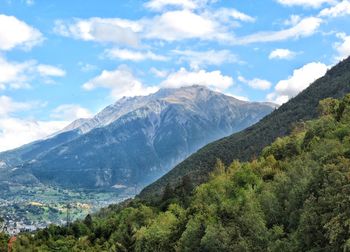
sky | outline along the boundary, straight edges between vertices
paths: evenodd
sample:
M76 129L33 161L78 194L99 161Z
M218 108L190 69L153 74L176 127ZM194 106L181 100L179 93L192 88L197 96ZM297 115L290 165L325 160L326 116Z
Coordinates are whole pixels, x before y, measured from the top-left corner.
M242 100L253 101L268 101L282 104L299 93L315 80L325 74L328 69L350 54L350 0L142 0L0 0L0 151L8 150L47 136L61 129L74 119L91 117L106 106L113 103L123 96L145 95L155 92L161 88L200 84Z

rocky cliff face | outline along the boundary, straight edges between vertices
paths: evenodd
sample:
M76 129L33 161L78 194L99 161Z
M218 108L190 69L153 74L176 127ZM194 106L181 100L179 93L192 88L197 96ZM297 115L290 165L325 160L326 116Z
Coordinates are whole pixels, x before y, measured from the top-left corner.
M192 86L176 89L163 89L156 93L148 96L128 98L122 98L114 104L107 107L91 119L80 119L74 122L50 138L27 145L15 150L1 153L2 166L6 167L12 178L21 178L24 172L44 183L52 183L68 187L79 187L88 188L120 186L143 186L155 180L177 164L206 144L210 142L245 128L256 122L276 108L273 104L244 102L200 86Z

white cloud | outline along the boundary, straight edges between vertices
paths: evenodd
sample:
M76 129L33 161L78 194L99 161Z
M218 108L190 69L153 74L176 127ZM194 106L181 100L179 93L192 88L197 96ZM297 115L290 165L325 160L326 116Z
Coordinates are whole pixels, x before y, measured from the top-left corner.
M221 14L223 14L226 12L228 17L231 17L238 20L246 22L255 22L255 18L252 17L246 14L234 9L224 9L225 12L221 12Z
M41 139L50 135L60 130L66 126L68 122L64 121L41 121L21 119L9 117L0 118L0 141L1 143L0 147L0 151L3 151L15 148L34 141Z
M284 25L289 26L294 26L300 22L302 18L298 15L291 15L288 19L283 22Z
M253 80L248 80L241 76L239 76L238 79L241 82L246 84L254 89L265 90L270 89L271 85L273 85L269 81L257 78L251 79Z
M40 31L30 26L29 25L13 16L9 16L1 14L0 17L0 50L7 51L17 47L29 50L34 46L39 44L43 41L43 37Z
M215 37L220 29L216 23L198 14L192 12L188 10L182 10L178 11L170 11L162 14L162 15L154 17L152 20L145 21L145 30L144 34L145 38L160 39L168 41L173 41L185 39L198 38L209 39Z
M224 63L232 63L237 62L239 61L237 56L233 54L228 50L218 50L220 51L212 50L206 51L178 50L171 51L175 54L180 56L179 61L182 62L189 62L190 65L192 69L198 69L201 67L211 65L220 65Z
M64 104L59 106L53 110L50 116L55 119L57 119L67 121L73 121L80 118L91 118L93 115L88 109L84 108L79 105L75 104Z
M196 3L194 1L190 0L151 0L145 4L145 7L151 9L151 10L160 11L164 9L165 7L172 6L188 9L193 9L197 7Z
M288 6L300 6L307 7L318 8L322 6L324 4L332 4L336 1L334 0L277 0L280 4Z
M275 91L267 96L267 100L280 104L287 102L291 98L293 97L306 88L317 79L323 76L327 71L327 67L325 64L318 62L313 62L307 64L300 68L293 71L293 74L286 79L279 81L275 87Z
M233 36L231 32L228 32L230 26L237 26L237 21L254 22L254 18L235 9L223 8L216 11L206 11L199 13L187 9L163 12L160 16L156 16L152 19L144 20L142 21L144 29L143 33L143 37L150 39L159 39L167 41L174 41L186 39L191 39L195 38L205 40L219 40L223 42L228 42L233 40Z
M226 23L231 21L232 20L236 20L244 22L255 22L256 19L255 18L237 10L232 8L221 8L216 11L212 13L208 12L206 14L215 18L216 19L220 20L222 23Z
M76 39L106 43L107 42L132 46L138 46L140 38L147 39L156 39L168 41L174 41L197 38L205 40L221 39L223 42L232 39L232 35L226 31L228 28L222 19L224 15L215 16L215 13L207 12L199 14L187 9L164 12L151 18L144 18L136 21L115 18L111 19L101 18L77 19L72 22L67 22L60 20L56 21L54 31L62 36L71 37ZM236 11L232 13L228 12L231 16L242 19L247 19L243 14Z
M40 77L64 77L65 71L56 67L49 65L41 65L37 63L37 62L33 60L27 61L21 63L15 62L11 62L0 56L0 90L8 88L14 89L25 88L30 88L30 84L33 80L37 80ZM47 80L52 81L48 79Z
M33 107L33 104L31 103L27 103L12 101L14 100L10 97L6 96L2 95L4 96L0 96L0 117L7 116L12 113L15 112L20 111L27 110Z
M319 16L324 17L324 16L329 17L338 17L348 15L350 15L350 1L346 0L344 0L333 6L325 9L320 12Z
M141 51L137 51L126 49L112 48L114 49L109 49L105 50L104 55L109 58L112 59L128 60L137 62L146 60L163 61L167 61L168 59L167 57L160 55L158 55L150 51L143 52Z
M98 88L106 88L111 90L111 96L117 99L126 96L130 96L147 95L155 92L159 89L156 87L147 87L142 84L133 74L130 69L125 66L120 66L115 70L111 71L103 70L101 74L92 79L85 83L82 87L86 90L92 90Z
M164 78L168 75L168 71L166 70L160 70L154 67L153 66L150 70L150 72L154 74L156 77L160 78Z
M269 56L269 59L291 59L295 57L296 55L296 53L288 49L276 49L272 51Z
M254 22L256 19L244 13L232 8L221 8L213 12L209 11L205 7L212 3L217 2L217 0L149 0L145 5L146 8L156 11L161 11L165 12L168 7L172 7L178 10L187 10L196 15L198 15L208 20L214 21L215 20L222 23L222 25L226 25L233 20L238 20L244 22ZM200 9L202 13L196 14L193 11L197 10Z
M201 85L206 86L219 91L223 91L232 86L234 82L232 78L233 77L222 75L221 71L217 71L207 72L205 70L201 70L192 72L187 71L185 68L181 68L178 72L172 73L168 75L167 79L162 82L161 85L163 87L168 87L175 88L184 86Z
M256 19L235 9L223 8L213 11L206 8L197 9L213 1L202 0L188 1L157 0L146 3L146 6L163 10L163 7L170 6L180 6L181 8L171 9L160 13L152 17L147 17L137 20L131 20L115 18L103 18L95 17L87 19L77 19L70 21L56 20L54 31L60 35L82 40L104 43L108 42L137 47L140 39L154 39L172 42L187 39L218 40L225 42L233 40L233 34L228 30L234 26L239 25L238 21L247 22L254 22ZM186 8L183 6L191 6L194 8Z
M4 151L10 149L15 148L27 143L40 139L49 135L63 128L68 123L65 121L49 121L47 122L43 121L39 121L28 119L19 119L12 116L17 112L24 111L32 109L42 105L42 103L34 102L22 102L14 101L11 97L5 96L0 96L0 141L1 143L0 147L0 151Z
M144 4L146 8L156 11L163 11L168 7L173 7L181 9L197 9L205 7L209 4L216 2L218 0L151 0Z
M87 63L79 62L78 65L79 66L81 71L84 72L88 72L93 71L97 69L97 67L98 66Z
M337 34L337 38L338 37L343 41L335 43L335 45L334 46L338 54L336 58L337 61L342 60L350 56L350 37L343 33L339 33L341 34Z
M78 118L85 118L93 116L88 110L78 105L72 104L68 104L62 105L53 110L51 116L55 120L49 121L44 121L22 118L17 118L15 114L18 112L30 110L44 105L42 103L33 101L31 102L22 102L14 101L11 97L5 96L0 96L0 151L3 151L15 148L23 145L46 137L62 129L70 122Z
M294 26L290 28L278 31L274 31L260 32L240 38L236 38L233 42L235 44L247 44L261 42L268 42L281 41L289 39L297 39L301 37L305 37L313 35L317 30L322 22L322 19L314 17L309 17L301 20Z
M279 104L280 105L285 103L289 101L288 100L292 97L290 97L287 95L279 95L276 93L271 93L266 96L267 100L276 104Z
M49 65L48 65L41 64L37 66L37 69L40 75L45 77L49 76L56 77L62 77L66 75L66 72L63 70L57 67Z
M225 93L226 95L231 96L239 100L244 101L249 101L249 98L245 96L234 95L234 94L229 93Z
M71 23L58 20L55 23L54 31L59 34L66 37L70 37L87 41L93 41L105 43L107 42L112 43L134 46L137 46L139 42L138 34L137 33L141 31L142 27L138 22L133 21L124 19L114 18L101 18L96 17L88 19L77 19Z
M21 63L14 62L10 62L0 56L0 89L6 89L8 85L9 87L14 89L21 88L26 88L30 87L30 86L29 82L31 78L30 77L32 71L35 64L33 61L29 61Z

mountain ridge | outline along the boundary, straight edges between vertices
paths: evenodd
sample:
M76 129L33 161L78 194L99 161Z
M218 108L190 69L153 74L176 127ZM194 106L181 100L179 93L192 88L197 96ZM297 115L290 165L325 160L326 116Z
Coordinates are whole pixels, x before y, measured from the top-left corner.
M142 199L151 201L160 197L167 184L175 186L181 183L181 178L187 175L191 177L195 185L199 184L207 180L209 174L215 165L217 159L222 160L225 164L229 164L236 159L243 161L247 161L258 155L265 146L273 142L275 138L283 136L289 133L295 123L301 120L307 120L315 118L317 114L318 101L330 97L337 98L341 97L350 91L350 57L339 63L328 71L325 76L317 80L298 95L268 115L256 124L242 131L214 142L202 148L175 167L160 179L143 189L138 197Z
M88 188L103 187L112 187L114 184L139 187L154 180L192 153L205 144L248 126L273 110L274 104L244 102L198 85L174 89L165 89L151 95L120 99L115 103L107 107L90 119L79 119L66 127L63 131L46 140L38 141L15 150L0 154L0 160L19 157L11 166L16 168L15 172L9 174L15 178L23 177L22 171L32 175L42 183L52 183L64 186L84 187Z

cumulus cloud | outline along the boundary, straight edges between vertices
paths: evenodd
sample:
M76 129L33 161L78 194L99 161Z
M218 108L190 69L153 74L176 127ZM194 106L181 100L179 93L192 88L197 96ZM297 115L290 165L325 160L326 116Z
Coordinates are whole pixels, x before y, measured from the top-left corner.
M244 22L255 22L256 19L253 17L245 13L241 12L236 9L230 8L221 8L213 12L206 12L207 15L211 17L221 21L223 23L231 22L232 20L236 20Z
M246 44L262 42L268 42L281 41L289 39L296 39L313 35L317 30L322 23L322 19L315 17L309 17L307 18L301 19L298 23L291 27L283 30L277 31L272 31L260 32L243 37L237 38L232 42L235 44Z
M184 68L181 68L179 71L169 74L166 80L164 80L161 84L162 87L168 87L175 88L184 86L201 85L206 86L219 91L223 91L232 86L234 82L232 78L233 77L222 75L221 71L216 71L208 72L204 70L200 70L192 72L188 71Z
M9 85L9 87L14 89L21 88L26 88L30 87L29 81L30 81L32 72L35 64L35 62L31 61L20 63L7 61L6 59L0 56L0 89L6 89Z
M212 65L220 65L224 63L230 63L239 62L239 60L237 56L229 51L230 50L218 50L220 51L215 50L203 51L181 50L172 50L174 54L179 56L179 61L182 62L187 62L189 63L191 68L194 69L198 69L201 67Z
M0 56L0 90L8 88L15 89L26 88L30 88L30 83L35 80L41 77L45 77L48 81L47 77L62 77L65 75L65 71L59 68L50 65L46 65L38 64L35 60L26 61L21 63L8 61L8 60Z
M350 1L348 0L343 0L334 6L324 9L320 12L319 16L324 17L338 17L348 15L350 15Z
M73 121L80 118L91 118L93 115L89 110L79 105L75 104L64 104L59 106L53 110L50 116L55 119L57 119L65 121Z
M160 70L154 67L153 66L150 70L150 72L156 76L156 77L160 78L164 78L168 75L168 71L166 70Z
M198 7L195 1L189 0L152 0L146 3L145 2L145 7L151 9L151 10L160 11L165 10L163 9L167 7L170 6L178 7L184 9L193 9L197 7Z
M90 72L96 70L98 67L95 65L94 65L87 63L79 62L78 65L79 66L81 71L84 72Z
M27 102L21 102L13 100L11 97L5 96L0 96L0 151L3 151L15 148L34 141L45 138L62 129L69 123L74 120L80 118L88 118L92 116L90 111L76 104L66 104L59 106L53 110L50 116L53 120L46 121L24 118L18 118L17 113L20 112L35 109L43 106L43 103L35 101Z
M139 62L140 61L148 60L159 61L167 61L168 59L167 57L160 55L158 55L150 51L138 51L126 49L112 48L114 49L109 49L105 50L104 55L106 57L112 59L126 60Z
M335 0L277 0L280 4L288 6L300 6L307 7L318 8L322 6L324 4L332 4L336 2Z
M103 70L101 74L92 79L85 83L82 87L87 91L92 90L98 88L102 88L111 89L111 97L118 99L124 96L128 96L147 95L155 92L159 89L156 87L149 87L145 86L134 76L132 72L128 67L124 66L120 66L116 69L111 71Z
M1 144L0 147L0 151L4 151L10 149L15 148L27 143L40 139L49 135L63 128L67 123L66 121L38 121L30 119L20 119L15 117L16 113L23 111L27 111L42 105L42 103L36 102L19 102L14 100L10 97L6 96L0 96L0 140Z
M133 46L137 46L139 42L138 34L141 30L142 26L137 22L129 20L117 18L101 18L96 17L88 19L77 19L72 22L66 22L58 19L55 23L54 31L58 34L67 37L71 37L77 39L88 41L93 41L105 43L112 43Z
M157 11L165 11L168 7L172 7L176 9L194 11L199 9L203 9L200 15L208 19L214 19L219 20L223 23L227 23L233 20L238 20L244 22L254 22L256 19L244 13L232 8L221 8L213 12L208 11L205 7L212 3L217 2L217 0L152 0L145 3L145 7L152 10Z
M7 116L12 113L15 112L20 111L27 110L33 107L33 104L31 103L16 102L10 97L3 95L4 96L0 96L0 117Z
M30 26L29 25L13 16L9 16L1 14L0 17L0 50L8 51L17 47L22 48L28 50L34 46L40 44L44 39L40 31Z
M342 60L350 56L350 37L343 33L339 33L338 35L337 33L337 37L341 39L341 42L338 42L334 44L334 46L337 52L336 60Z
M271 85L273 85L269 81L257 78L251 79L253 80L248 80L241 76L239 76L238 79L239 81L248 85L249 86L254 89L265 90L270 89Z
M272 51L269 56L269 59L293 59L296 55L296 53L288 49L276 49Z
M66 72L63 70L57 67L49 65L48 65L41 64L37 66L37 69L40 75L45 77L49 76L56 77L62 77L66 75Z
M249 101L249 98L245 96L233 95L235 94L228 93L224 93L227 95L235 98L242 101Z
M231 25L238 26L236 21L255 22L254 18L235 9L227 8L222 8L216 11L206 11L198 13L187 9L164 12L160 15L148 20L143 20L144 28L143 37L150 39L159 39L167 41L174 41L186 39L191 39L195 38L203 40L214 40L216 39L225 42L231 42L234 38L229 29Z
M151 10L156 11L163 11L170 7L170 8L185 9L198 9L203 8L212 3L214 3L218 1L216 0L150 0L144 4L145 7Z
M9 117L1 118L0 116L0 140L1 144L0 147L0 151L3 151L15 148L34 141L41 139L50 135L60 130L68 123L64 121L41 121L21 119Z
M132 20L116 18L103 18L95 17L87 19L75 19L70 21L56 20L54 31L58 34L64 36L87 41L93 41L103 43L112 43L137 47L140 39L157 39L172 42L187 39L213 40L218 39L222 41L232 41L233 36L229 29L238 22L255 22L254 18L235 9L227 8L223 8L213 11L205 9L199 11L192 8L182 8L178 9L173 9L162 12L152 17L143 18L138 20ZM159 6L160 9L163 6L173 5L184 6L187 2L196 7L203 5L203 0L193 1L170 1L153 1L146 4L148 6Z
M292 15L282 23L287 26L294 26L299 23L302 18L300 17L302 16L296 15Z
M293 71L293 74L286 79L279 81L275 87L275 91L267 96L267 99L278 104L282 104L286 102L291 98L295 96L300 92L306 88L317 79L325 75L327 71L327 67L325 64L318 62L313 62L307 64L300 68Z
M173 41L185 39L198 38L207 39L211 39L216 36L219 36L219 31L222 30L217 23L201 15L195 13L188 10L180 10L176 11L172 11L166 12L159 16L157 16L150 20L145 21L145 31L144 36L147 38L157 39L161 39L167 41Z

